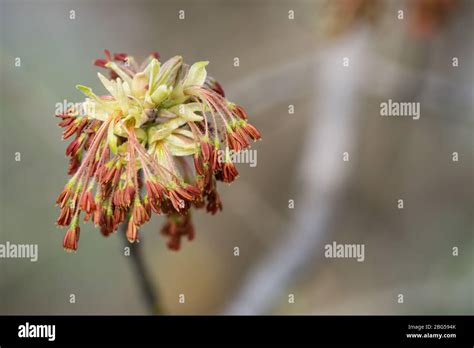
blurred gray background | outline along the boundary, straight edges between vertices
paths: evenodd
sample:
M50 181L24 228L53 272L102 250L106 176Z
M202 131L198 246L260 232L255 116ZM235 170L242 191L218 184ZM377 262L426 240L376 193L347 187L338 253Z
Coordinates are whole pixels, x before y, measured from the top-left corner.
M159 232L163 218L155 217L142 229L140 247L165 314L473 314L473 42L473 3L469 1L272 1L268 0L184 1L12 1L0 0L1 52L0 100L1 164L0 242L39 244L39 260L0 259L0 314L149 314L129 257L124 256L124 243L118 234L105 238L90 224L82 224L79 250L74 254L66 253L61 246L64 231L54 225L58 211L53 202L66 181L67 158L55 115L56 102L83 100L74 86L81 83L102 92L92 61L106 48L114 52L126 52L140 59L156 49L164 60L180 53L188 63L209 59L208 73L220 81L229 99L244 106L264 139L253 147L258 151L258 166L238 165L240 176L232 185L219 184L225 210L213 217L200 211L195 214L196 239L177 252L168 251ZM421 119L381 117L379 104L388 100L421 102ZM325 243L364 243L366 261L324 258ZM187 296L185 305L178 302L179 293ZM240 57L240 67L233 67L233 57ZM459 67L452 67L452 57L459 57ZM459 152L459 162L452 162L452 152ZM343 151L351 154L348 163L342 160ZM400 197L404 200L404 210L396 208ZM397 303L397 294L404 294L404 304ZM179 10L185 10L185 20L178 20ZM452 256L452 247L459 247L459 256ZM15 67L15 57L21 57L21 67ZM295 295L295 303L288 303L288 294ZM76 304L69 303L70 294L76 295ZM344 56L349 58L349 67L342 66ZM288 114L288 105L294 105L295 114ZM294 210L287 207L290 199L295 200ZM399 9L404 11L404 19L397 19ZM15 161L15 152L21 152L21 161ZM236 246L241 249L238 258L233 253ZM73 9L77 18L68 18Z

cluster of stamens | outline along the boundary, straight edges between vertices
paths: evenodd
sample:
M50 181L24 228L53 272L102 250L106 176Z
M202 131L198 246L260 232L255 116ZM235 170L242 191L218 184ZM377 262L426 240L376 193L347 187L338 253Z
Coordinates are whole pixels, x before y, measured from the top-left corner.
M76 250L78 246L81 213L84 221L91 220L105 237L115 232L121 224L127 223L126 236L130 242L138 241L139 227L151 219L152 213L166 215L167 219L161 232L169 238L168 248L178 250L183 236L190 240L194 239L194 229L191 219L190 207L205 208L212 215L223 208L216 187L216 181L232 182L239 174L230 157L231 150L237 152L249 147L251 142L260 138L258 130L248 123L246 113L243 108L226 100L222 87L205 73L206 62L198 62L191 66L184 64L181 57L175 56L161 65L158 54L153 54L139 66L132 57L122 53L112 55L106 50L106 59L96 59L95 65L109 69L110 80L99 73L100 79L110 95L96 96L89 87L77 86L87 97L80 108L72 108L58 115L61 120L59 125L64 128L63 139L74 138L65 151L69 159L68 173L71 177L56 201L61 210L56 224L69 227L62 243L66 250Z

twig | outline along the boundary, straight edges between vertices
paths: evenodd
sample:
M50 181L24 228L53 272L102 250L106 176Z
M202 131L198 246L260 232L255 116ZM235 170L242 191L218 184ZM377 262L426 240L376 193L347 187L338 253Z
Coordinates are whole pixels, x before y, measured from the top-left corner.
M148 311L152 314L160 315L164 313L156 290L153 285L148 272L147 271L140 243L129 243L126 237L126 231L129 217L119 228L119 232L123 239L125 245L130 248L130 255L136 277L142 294L145 300Z

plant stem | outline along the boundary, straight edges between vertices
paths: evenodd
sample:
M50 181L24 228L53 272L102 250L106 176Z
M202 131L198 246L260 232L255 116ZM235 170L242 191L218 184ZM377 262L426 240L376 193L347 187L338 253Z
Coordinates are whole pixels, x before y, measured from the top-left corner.
M126 231L128 223L128 217L127 220L123 222L119 229L119 232L123 239L125 246L130 247L130 256L135 275L137 279L140 290L146 303L146 306L150 314L160 315L164 313L160 303L158 294L152 283L144 261L143 252L140 243L129 243L126 237Z

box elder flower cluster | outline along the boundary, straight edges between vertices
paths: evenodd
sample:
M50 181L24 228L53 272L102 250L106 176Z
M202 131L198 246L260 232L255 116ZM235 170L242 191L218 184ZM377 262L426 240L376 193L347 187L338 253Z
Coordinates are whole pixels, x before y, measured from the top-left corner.
M231 182L239 175L228 153L248 148L251 142L260 139L260 132L249 123L247 115L242 107L227 100L220 84L208 76L205 68L208 62L201 61L190 66L184 63L182 57L176 56L163 63L159 62L159 55L155 52L140 65L132 57L122 53L112 55L105 49L105 59L96 59L95 65L108 69L110 78L97 74L109 94L97 96L90 88L80 85L76 87L87 96L80 109L90 111L83 115L74 107L58 115L63 132L63 139L73 138L65 152L70 159L68 173L71 177L56 200L61 210L56 224L69 227L63 239L63 245L66 250L75 251L78 246L80 231L80 219L93 222L105 237L117 230L120 224L127 223L126 236L130 242L138 241L138 229L151 218L152 213L164 214L167 218L161 232L169 238L168 247L173 250L180 249L181 237L194 238L194 229L191 219L190 207L204 208L212 215L223 208L216 186L216 181Z

